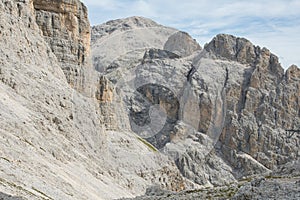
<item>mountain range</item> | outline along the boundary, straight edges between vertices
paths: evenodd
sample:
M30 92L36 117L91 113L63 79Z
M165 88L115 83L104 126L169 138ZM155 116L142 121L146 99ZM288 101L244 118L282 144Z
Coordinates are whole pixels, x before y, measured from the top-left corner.
M5 0L0 2L0 141L0 199L118 199L122 198L157 199L300 199L299 137L300 121L300 70L295 64L284 70L275 55L269 50L253 44L247 39L225 34L218 34L209 42L202 46L186 32L161 25L147 18L135 17L113 20L97 26L90 27L87 8L78 0Z

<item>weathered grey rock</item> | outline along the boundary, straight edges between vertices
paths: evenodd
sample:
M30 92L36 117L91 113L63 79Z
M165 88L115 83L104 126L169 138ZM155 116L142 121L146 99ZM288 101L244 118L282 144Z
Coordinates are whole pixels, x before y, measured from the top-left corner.
M212 41L205 45L204 49L209 52L211 52L217 56L220 57L240 62L244 64L250 64L254 63L258 55L257 54L258 47L253 46L253 44L248 40L244 38L238 38L234 36L225 34L220 34L215 37L214 37Z
M171 156L175 155L176 159L183 159L185 162L176 161L181 172L191 180L198 184L219 184L227 183L235 180L231 173L231 168L224 163L218 156L214 157L210 162L217 161L213 167L203 167L205 160L209 160L207 154L214 147L210 144L207 148L204 144L192 143L190 138L196 137L198 128L202 130L208 130L212 116L221 108L214 107L217 110L200 110L197 102L201 98L202 103L214 101L221 89L213 92L211 96L207 94L208 86L204 84L204 79L211 79L206 74L208 65L214 65L208 60L203 61L201 72L195 74L196 81L193 81L192 63L198 64L197 58L203 56L202 54L189 58L180 58L166 51L151 48L150 50L144 50L144 55L142 60L137 57L133 57L129 62L122 59L114 61L115 63L122 62L123 64L111 71L106 71L106 77L116 84L116 89L122 91L121 96L128 108L131 128L133 130L156 147ZM176 130L176 123L181 121L192 125L195 131L184 133L182 140L178 145L182 147L183 151L175 150L178 146L172 142L179 134ZM219 82L215 82L209 86L212 89L218 86L224 86L225 77L221 73ZM157 107L157 113L165 112L165 114L154 116L150 116ZM193 112L206 121L201 123L200 119L190 114ZM121 77L116 81L116 74ZM207 177L214 177L209 182ZM192 164L194 160L197 160L197 164ZM225 68L221 67L222 71L226 72ZM171 142L166 149L165 145ZM197 156L188 156L194 154L194 151ZM124 43L131 41L123 40ZM212 76L216 72L211 72ZM206 142L211 142L208 138ZM155 47L155 43L151 46ZM208 117L206 113L210 113ZM101 38L97 40L101 41Z
M95 42L96 40L105 36L108 36L115 32L125 32L134 29L146 29L150 29L159 27L162 28L163 26L153 21L153 20L142 17L134 16L135 17L130 17L125 19L121 19L111 20L103 24L92 27L92 42Z
M292 139L287 141L287 137L284 132L284 129L293 128L299 124L299 88L299 78L298 68L293 66L284 74L283 69L278 62L278 58L265 48L255 47L247 40L226 35L218 35L204 48L218 57L240 62L251 66L245 71L243 83L239 86L229 87L228 92L231 98L227 100L227 104L231 105L229 109L231 112L227 114L225 128L221 137L221 143L224 143L222 151L228 160L237 164L236 156L229 158L228 155L233 155L235 151L240 151L250 155L266 167L270 169L276 168L276 165L282 164L295 159L299 157L298 142L297 138ZM290 69L294 77L292 81L288 82ZM292 88L294 92L287 92ZM234 105L236 101L238 104Z
M201 50L201 49L200 45L196 42L196 40L191 37L188 33L179 31L180 32L175 33L169 37L165 44L164 45L164 50L170 51L182 57L188 56L197 51Z
M149 19L138 17L133 17L124 19L114 20L108 22L97 26L92 27L92 41L91 45L93 61L94 66L96 70L104 73L115 71L121 66L123 68L133 66L138 63L139 60L143 58L145 51L150 48L162 49L169 36L178 30L160 25Z
M269 200L274 199L295 199L295 200L300 198L300 193L299 195L300 189L300 180L298 179L289 178L287 179L279 177L280 178L273 178L275 179L270 178L268 179L264 178L260 178L252 181L252 182L246 184L241 187L232 199L234 200L243 199L256 199L260 200L267 199Z
M250 182L237 184L228 185L221 187L210 188L206 188L195 190L185 191L178 193L172 193L168 191L156 191L156 195L151 193L146 195L134 198L132 199L143 200L153 200L162 199L169 200L167 199L177 200L181 200L206 199L221 200L230 199L234 200L243 199L257 199L261 200L266 199L270 200L273 199L292 199L294 200L299 199L299 179L293 179L295 180L280 178L257 178Z

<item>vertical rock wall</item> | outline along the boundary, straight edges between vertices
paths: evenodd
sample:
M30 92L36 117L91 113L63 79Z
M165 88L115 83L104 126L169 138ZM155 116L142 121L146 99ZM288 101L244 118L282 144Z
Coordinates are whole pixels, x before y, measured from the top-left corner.
M250 155L256 160L264 166L270 169L293 160L299 158L299 141L295 135L293 138L288 138L285 133L285 129L297 129L300 123L299 112L300 98L300 81L299 68L295 66L291 66L285 73L278 60L278 57L271 53L268 49L255 46L245 39L236 37L229 35L219 34L209 44L205 46L205 50L212 53L219 58L238 62L246 65L248 67L244 70L243 81L240 85L230 83L234 77L229 74L229 87L227 87L227 108L226 123L220 138L222 145L222 152L235 168L242 169L239 165L247 168L243 158L240 155L244 153ZM251 173L252 168L247 172Z
M86 92L90 95L90 84L88 84L92 77L91 64L89 63L90 49L90 26L88 18L87 9L80 1L76 0L33 0L33 4L35 11L36 21L41 30L43 35L60 63L68 82L72 87L81 92Z

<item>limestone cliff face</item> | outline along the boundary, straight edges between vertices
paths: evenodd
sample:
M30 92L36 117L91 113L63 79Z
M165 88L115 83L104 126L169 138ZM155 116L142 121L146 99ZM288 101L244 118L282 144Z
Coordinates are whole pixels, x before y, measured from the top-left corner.
M218 35L204 48L209 52L211 52L219 58L235 61L248 65L248 67L244 72L242 85L229 85L227 89L228 95L227 104L231 106L227 108L226 123L220 140L223 144L222 150L225 156L236 165L238 164L239 156L229 157L239 151L250 155L266 167L272 169L276 166L298 158L299 156L299 145L296 138L287 139L283 129L290 129L297 128L300 122L299 115L299 85L300 83L299 68L295 66L291 66L285 73L278 61L278 58L267 49L252 45L248 40L228 35ZM229 79L231 78L229 73Z
M59 61L69 84L74 88L82 92L86 91L90 89L87 83L91 78L91 66L89 61L90 51L90 26L88 18L87 9L79 0L50 0L33 0L33 4L35 12L36 21L41 30L44 37Z

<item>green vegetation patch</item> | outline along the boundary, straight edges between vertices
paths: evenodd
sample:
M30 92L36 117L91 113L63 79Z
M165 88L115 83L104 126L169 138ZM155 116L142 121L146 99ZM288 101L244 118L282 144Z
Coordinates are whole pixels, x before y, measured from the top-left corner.
M159 151L151 144L145 140L140 137L137 137L137 139L141 141L143 143L150 149L154 152L155 152Z

